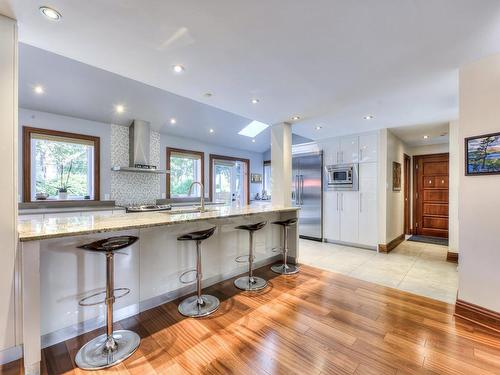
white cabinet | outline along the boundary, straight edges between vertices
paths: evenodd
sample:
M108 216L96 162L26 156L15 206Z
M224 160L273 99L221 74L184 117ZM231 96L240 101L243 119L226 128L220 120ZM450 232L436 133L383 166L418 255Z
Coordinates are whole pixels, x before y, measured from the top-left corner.
M358 192L354 191L346 191L344 192L339 192L340 210L340 239L342 242L357 243L358 239L358 200L359 196Z
M376 162L378 154L378 137L376 133L371 134L364 134L359 136L359 163L372 162Z
M324 197L324 236L327 240L353 243L357 243L358 231L358 192L344 191L326 191Z
M339 164L341 159L340 158L340 138L331 138L321 142L321 146L323 150L323 161L324 165L332 165Z
M340 152L339 154L340 160L337 164L343 164L358 163L359 157L358 158L359 150L359 143L358 136L349 136L345 137L340 137Z
M323 203L324 207L323 212L324 212L323 219L323 235L326 239L334 241L340 241L340 221L339 192L330 190L324 192Z
M358 243L364 245L373 246L377 246L378 238L378 224L377 189L377 163L363 163L359 165L359 226Z

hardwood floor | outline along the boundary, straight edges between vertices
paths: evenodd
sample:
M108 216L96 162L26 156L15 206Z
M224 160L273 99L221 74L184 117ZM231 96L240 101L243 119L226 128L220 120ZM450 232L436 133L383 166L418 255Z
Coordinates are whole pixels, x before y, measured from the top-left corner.
M382 374L386 375L395 374L500 374L500 335L453 317L452 305L303 265L300 274L286 277L273 274L266 268L259 269L256 274L270 279L270 287L265 291L255 294L237 291L230 280L206 289L222 300L220 310L211 317L195 320L178 315L176 302L169 303L116 323L116 327L135 330L143 338L138 351L125 362L106 371L91 372L97 374L108 372L123 374ZM74 357L79 347L102 331L89 333L45 349L43 353L42 374L82 374L87 372L75 369ZM22 366L21 360L1 367L1 374L20 374Z

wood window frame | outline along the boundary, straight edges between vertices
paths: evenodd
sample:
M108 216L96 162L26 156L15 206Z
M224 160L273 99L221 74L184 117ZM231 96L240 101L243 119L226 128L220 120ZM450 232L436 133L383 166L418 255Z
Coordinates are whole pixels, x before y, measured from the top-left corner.
M209 154L209 195L210 201L213 201L213 163L214 159L219 160L237 161L241 162L246 163L247 169L246 184L245 184L247 192L247 204L250 204L250 160L245 158L235 157L213 154Z
M100 137L62 131L32 127L28 126L23 126L23 202L36 202L31 200L31 140L32 134L36 134L59 137L68 138L79 139L93 142L94 146L94 173L93 188L94 192L93 197L94 198L88 201L100 201Z
M200 157L201 163L201 182L204 186L205 182L205 175L204 171L205 169L204 152L177 148L167 147L166 150L166 170L170 170L171 165L170 160L172 153L184 154L189 155L194 155ZM170 190L171 186L171 182L170 175L168 172L166 175L166 199L178 199L176 198L171 198L171 192ZM205 191L202 192L204 197Z

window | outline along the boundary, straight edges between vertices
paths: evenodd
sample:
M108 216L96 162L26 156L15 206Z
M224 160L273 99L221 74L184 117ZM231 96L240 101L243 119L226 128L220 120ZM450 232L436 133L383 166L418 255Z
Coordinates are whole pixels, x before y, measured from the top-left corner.
M210 155L210 197L212 201L219 202L223 202L227 204L237 203L241 205L249 204L249 160L224 156L214 155Z
M263 192L264 190L267 196L271 196L271 170L272 172L271 166L271 162L270 160L266 160L263 164Z
M167 148L167 169L170 170L170 174L167 174L166 193L167 198L185 198L189 197L189 189L192 183L197 181L204 183L204 153L202 152L171 148ZM201 190L199 185L194 186L191 197L200 197Z
M63 200L78 200L82 199L99 200L99 156L100 138L96 137L78 134L62 132L52 130L23 127L23 178L24 202L35 201L42 196L50 200L58 199Z

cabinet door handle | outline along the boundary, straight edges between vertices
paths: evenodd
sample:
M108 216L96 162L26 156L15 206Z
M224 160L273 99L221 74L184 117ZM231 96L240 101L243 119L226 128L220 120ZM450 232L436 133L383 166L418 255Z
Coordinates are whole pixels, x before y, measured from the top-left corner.
M360 198L359 203L360 201L359 206L360 204L359 208L360 206L360 212L362 212L362 201L363 195L364 194L360 193Z
M344 207L343 202L343 193L339 193L341 194L341 210L343 213L343 205Z
M339 200L340 193L337 192L337 202L336 209L337 211L341 210L339 208L339 203L340 205Z
M363 150L361 147L360 152L360 161L363 161Z

